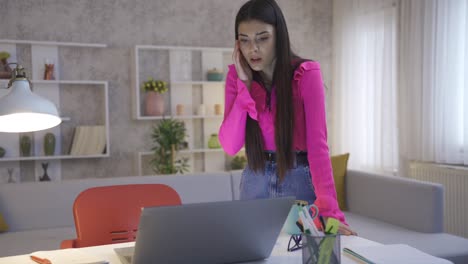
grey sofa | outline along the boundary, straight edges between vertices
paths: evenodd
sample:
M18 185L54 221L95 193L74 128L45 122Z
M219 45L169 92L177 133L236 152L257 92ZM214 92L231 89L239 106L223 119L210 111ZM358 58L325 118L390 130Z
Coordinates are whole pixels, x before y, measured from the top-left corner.
M450 260L455 263L468 263L468 239L449 234L443 232L444 194L443 186L439 184L429 183L398 177L391 177L355 171L348 171L346 177L346 193L349 211L345 213L349 224L357 231L360 236L385 244L405 243L432 255Z
M90 187L97 186L136 183L161 183L169 185L178 191L183 203L235 200L239 198L239 185L242 171L216 173L203 173L187 175L153 176L124 177L114 178L73 180L58 182L34 182L18 184L0 184L0 210L10 226L10 232L0 234L0 257L28 253L39 250L58 249L61 240L75 238L72 210L73 201L80 192ZM443 197L443 189L441 185L421 182L397 177L389 177L354 171L347 171L346 188L349 211L345 212L348 222L360 236L385 244L398 243L407 244L433 255L451 260L455 263L468 263L468 239L463 238L444 233L442 229Z
M400 177L392 177L358 171L348 170L345 180L348 211L344 212L347 220L351 227L362 237L384 244L391 244L404 243L435 256L450 260L456 264L468 264L468 239L456 236L443 232L443 204L444 190L442 185L418 181ZM240 183L241 172L233 172L233 186L238 187ZM239 196L238 188L234 188L234 196L237 200Z
M128 184L161 183L175 188L181 197L182 203L192 203L216 201L228 201L233 199L232 193L231 174L227 172L221 173L210 173L183 175L157 176L139 176L70 180L58 182L29 182L17 184L0 184L0 210L9 226L9 232L0 233L0 257L29 253L33 251L58 249L62 240L76 238L72 208L75 199L80 192L91 187L111 185Z

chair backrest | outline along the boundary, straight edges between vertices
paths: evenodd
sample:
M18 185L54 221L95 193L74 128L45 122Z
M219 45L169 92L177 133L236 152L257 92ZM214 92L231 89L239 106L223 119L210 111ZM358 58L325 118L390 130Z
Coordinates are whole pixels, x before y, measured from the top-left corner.
M129 185L121 185L97 187L88 189L80 193L77 197L74 203L73 209L77 238L75 241L75 247L83 247L100 245L135 241L138 226L142 207L170 205L181 205L181 200L179 194L172 188L163 184L133 184Z

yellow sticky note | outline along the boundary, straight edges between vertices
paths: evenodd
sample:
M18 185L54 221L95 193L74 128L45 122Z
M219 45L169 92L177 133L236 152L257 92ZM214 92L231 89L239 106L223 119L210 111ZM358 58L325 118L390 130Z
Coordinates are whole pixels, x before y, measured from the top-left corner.
M326 224L325 233L328 234L337 234L339 228L340 222L340 221L334 218L329 217Z

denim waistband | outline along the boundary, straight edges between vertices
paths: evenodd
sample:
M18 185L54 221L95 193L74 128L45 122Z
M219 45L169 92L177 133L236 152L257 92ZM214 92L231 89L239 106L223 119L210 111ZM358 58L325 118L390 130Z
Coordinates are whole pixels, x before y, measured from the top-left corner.
M303 151L297 151L299 152L294 152L294 161L293 161L295 166L298 165L308 165L307 152ZM267 162L276 162L276 152L270 151L265 151L264 154L265 154L265 158Z

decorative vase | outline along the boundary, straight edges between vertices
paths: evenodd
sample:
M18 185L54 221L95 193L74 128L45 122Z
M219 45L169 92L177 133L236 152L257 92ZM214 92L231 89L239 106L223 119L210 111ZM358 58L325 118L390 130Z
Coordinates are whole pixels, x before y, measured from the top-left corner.
M20 142L20 147L21 155L25 157L27 157L31 155L31 139L29 136L25 136L25 135L21 137Z
M182 104L177 104L176 107L176 114L180 116L180 115L184 115L184 105Z
M207 80L210 81L222 81L223 77L223 73L215 68L212 68L214 69L208 71L207 74Z
M44 74L44 80L55 80L54 71L54 64L44 64L45 69Z
M8 172L8 176L9 174L8 181L6 182L11 183L15 183L15 181L13 177L13 170L15 169L11 168L8 168L7 170Z
M164 111L164 103L165 105L164 99L162 95L156 92L152 91L148 91L147 93L146 91L145 104L145 114L148 116L159 116L163 115Z
M211 135L208 141L208 148L212 149L221 148L221 145L219 141L218 136L217 134L211 134Z
M55 135L52 133L46 133L44 137L44 153L47 157L48 156L54 155L55 150L56 140Z
M44 171L44 172L43 176L38 179L41 181L51 181L51 180L47 173L48 165L50 164L46 163L41 163L42 167Z
M223 113L223 109L221 104L215 104L214 107L214 111L215 115L222 115Z
M4 157L6 152L6 150L2 147L0 147L0 158Z

